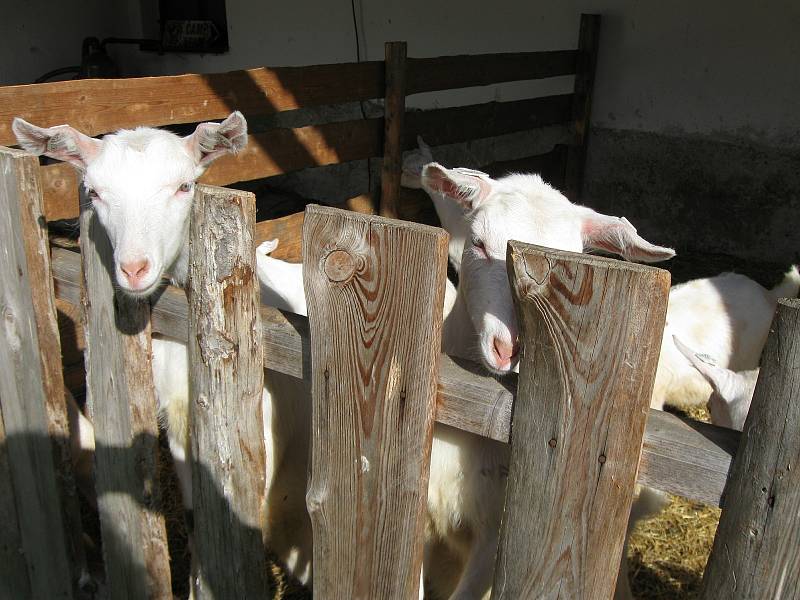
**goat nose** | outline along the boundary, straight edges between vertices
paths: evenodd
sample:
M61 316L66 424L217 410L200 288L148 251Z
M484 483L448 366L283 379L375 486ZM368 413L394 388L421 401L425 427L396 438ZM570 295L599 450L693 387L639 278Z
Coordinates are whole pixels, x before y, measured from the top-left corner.
M518 352L518 343L509 343L499 338L495 337L493 341L494 350L496 354L503 362L507 362L514 358Z
M126 276L132 282L146 275L150 267L149 261L145 258L126 262L120 264L120 268Z

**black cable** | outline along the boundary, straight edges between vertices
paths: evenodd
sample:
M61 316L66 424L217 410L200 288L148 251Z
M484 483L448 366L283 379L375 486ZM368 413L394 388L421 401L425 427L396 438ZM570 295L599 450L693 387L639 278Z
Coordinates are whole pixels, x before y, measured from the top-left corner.
M46 73L37 78L34 82L36 84L45 82L54 77L65 74L72 73L76 74L80 71L81 67L78 65L72 66L60 68L53 70Z

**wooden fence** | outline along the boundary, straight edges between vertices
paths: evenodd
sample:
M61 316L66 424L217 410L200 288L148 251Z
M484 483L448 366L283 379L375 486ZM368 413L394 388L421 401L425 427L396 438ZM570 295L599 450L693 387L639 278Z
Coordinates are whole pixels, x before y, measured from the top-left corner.
M87 402L96 430L95 474L109 598L171 598L169 561L157 467L157 425L149 362L151 332L189 342L192 370L192 469L199 598L265 597L267 584L261 526L265 465L259 402L264 367L310 382L314 391L314 443L309 500L315 539L315 593L322 597L409 598L417 593L422 521L434 421L511 445L510 478L496 571L495 598L609 598L613 588L634 481L724 508L705 582L705 598L789 597L798 586L798 487L797 324L798 303L781 302L750 416L742 434L647 409L665 310L668 276L659 269L511 243L507 262L523 338L521 375L495 380L478 365L438 353L447 237L435 228L327 208L309 207L302 242L311 319L259 306L253 269L254 243L277 236L295 259L300 256L300 218L254 225L254 196L245 192L198 185L192 219L193 258L188 293L169 287L149 306L115 295L107 267L110 245L89 210L81 216L81 253L47 245L47 220L78 216L76 176L64 164L44 165L22 152L0 147L0 308L0 598L79 598L91 595L77 498L70 464L56 300L81 311L86 340ZM221 159L203 181L221 185L322 165L383 155L381 211L386 215L413 216L415 208L397 199L401 151L413 147L419 132L435 146L567 122L574 132L572 143L525 164L553 170L573 198L580 189L600 18L584 15L577 50L437 58L407 58L404 44L387 44L386 62L254 70L216 75L73 82L0 88L0 144L12 144L10 117L20 115L44 126L68 122L92 135L135 125L164 125L220 118L237 107L250 117L306 107L384 97L386 117L254 133L241 156ZM573 94L406 113L405 98L413 93L574 74ZM215 223L232 221L238 226L226 229L226 252L209 252L203 242L216 239ZM347 205L375 213L378 205L369 197Z
M304 237L306 284L310 301L310 320L258 306L254 262L254 206L251 194L199 185L192 221L192 264L188 303L182 291L169 289L151 307L115 296L107 268L109 245L89 210L82 217L82 254L55 248L50 259L41 214L42 192L36 159L6 148L1 153L0 220L6 245L0 261L4 326L0 340L0 394L3 428L0 497L3 514L3 597L80 598L86 577L73 486L65 456L65 410L52 345L58 343L53 307L56 297L83 305L86 319L89 407L97 432L96 475L108 597L170 597L170 573L155 465L156 441L155 401L149 377L150 330L191 341L193 489L201 597L265 597L267 585L259 514L264 488L264 453L259 409L262 365L313 383L314 442L309 499L315 538L315 593L322 597L412 597L417 591L428 462L434 420L512 444L508 491L496 571L495 597L603 598L612 595L635 480L644 483L708 502L724 501L722 521L706 577L706 598L753 597L797 589L797 432L798 302L781 302L750 417L740 440L732 432L647 410L663 325L669 281L667 272L624 262L511 243L507 262L523 337L521 375L503 382L479 375L480 367L438 354L447 235L434 228L328 208L308 207ZM227 254L206 248L219 234L215 224L233 220L241 225L225 229Z

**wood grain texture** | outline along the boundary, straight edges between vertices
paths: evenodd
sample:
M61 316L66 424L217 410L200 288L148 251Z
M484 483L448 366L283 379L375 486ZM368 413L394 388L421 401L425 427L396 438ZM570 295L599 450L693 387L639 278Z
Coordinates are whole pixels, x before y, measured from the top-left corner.
M156 598L172 598L168 549L158 478L158 432L156 400L152 382L149 304L115 292L113 277L113 248L89 201L81 214L82 300L85 318L86 348L87 404L95 430L95 485L97 492L108 597L113 599Z
M704 574L702 597L708 599L797 598L800 589L800 434L800 301L781 299L763 352L759 377L723 502L723 509L710 558Z
M416 598L418 593L430 453L435 406L448 235L440 229L311 205L307 207L304 228L304 282L310 318L313 369L312 466L307 500L314 535L314 594L320 598Z
M448 89L482 86L511 81L537 79L571 74L576 72L576 50L558 50L552 51L468 55L428 58L412 58L408 60L408 75L407 94L413 94Z
M538 598L600 599L613 597L628 518L665 319L670 279L668 272L654 268L534 246L511 241L506 259L520 328L521 351L518 393L514 407L508 485L492 597L513 599Z
M570 145L567 158L565 195L574 202L579 201L582 188L589 137L592 100L599 44L601 16L594 14L581 14L576 71L574 86L572 119L575 129L574 143Z
M638 482L656 488L670 491L698 501L719 505L739 436L738 432L650 409L645 433ZM512 407L517 387L517 377L512 375L500 381L487 376L481 365L441 355L436 421L507 443L510 437ZM262 306L261 314L265 348L264 367L310 381L311 359L308 319ZM152 319L154 331L178 339L187 339L187 306L183 291L168 286L153 306ZM75 252L54 248L53 253L53 268L57 297L66 302L79 302L77 283L79 260Z
M383 64L379 61L368 62L294 67L261 68L223 73L116 79L77 80L39 84L0 87L0 144L11 145L17 143L10 128L12 119L18 115L42 128L67 123L91 136L138 126L159 126L222 119L234 110L239 110L247 116L267 114L306 107L341 103L381 97L383 90Z
M200 570L195 592L197 598L266 598L268 590L266 554L262 536L262 516L265 488L265 457L262 413L263 367L263 346L259 308L260 304L254 249L255 197L250 193L198 185L195 195L190 228L189 303L190 435L192 458L192 489L195 527L195 551Z
M406 85L406 64L407 46L405 42L386 42L385 47L385 68L384 141L381 183L380 214L385 217L398 218L398 200L402 162Z
M23 235L31 292L32 308L36 323L43 385L45 394L48 429L54 457L59 495L73 567L72 580L77 583L87 571L82 535L82 526L69 441L70 434L64 390L65 381L62 366L62 351L50 265L50 254L47 223L43 213L42 189L40 184L38 160L32 156L16 161L20 196L20 222L16 225Z
M29 578L29 591L37 598L72 598L77 585L76 573L79 569L72 541L70 524L66 519L60 503L63 480L58 476L63 438L56 441L50 437L51 427L48 405L54 400L48 396L53 385L52 372L43 373L38 327L50 314L36 315L34 297L48 292L48 282L42 280L42 264L29 266L28 255L40 239L39 224L30 222L33 211L31 204L39 190L36 177L37 159L20 151L1 149L0 154L0 237L3 241L0 257L0 308L4 325L0 331L0 399L5 430L6 449L12 480L19 526L28 574L18 573L16 577ZM45 350L58 339L43 339ZM19 591L28 588L28 583L19 581ZM59 387L58 395L63 405L63 388ZM53 330L43 326L45 336Z
M0 413L0 598L31 598L31 590L15 499L13 483L9 461L8 445L1 410Z

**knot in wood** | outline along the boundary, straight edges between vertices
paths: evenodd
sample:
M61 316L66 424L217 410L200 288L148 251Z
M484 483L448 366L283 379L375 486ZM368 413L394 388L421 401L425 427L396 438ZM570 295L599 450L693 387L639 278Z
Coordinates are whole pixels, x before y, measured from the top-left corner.
M325 257L323 267L326 275L330 281L338 283L349 280L354 275L356 268L356 260L350 253L344 250L335 250Z
M548 443L549 447L554 448L555 448L557 444L557 440L555 438L551 438Z
M537 284L541 286L545 283L552 268L551 262L547 256L537 254L525 255L525 269L528 276Z
M598 458L598 462L603 465L606 461L606 457L604 454L600 454Z

